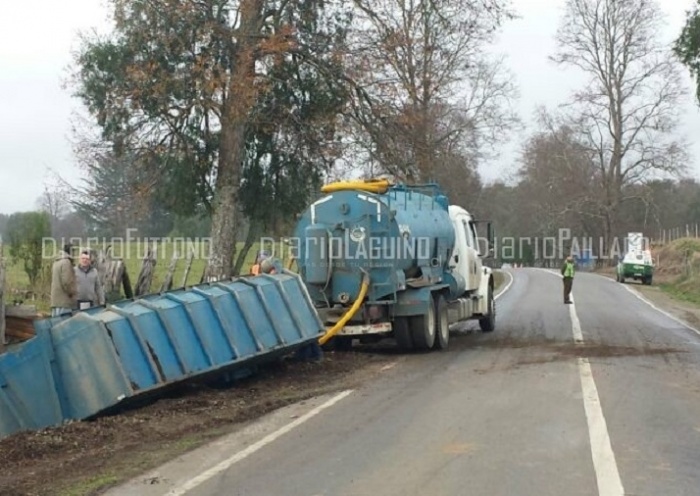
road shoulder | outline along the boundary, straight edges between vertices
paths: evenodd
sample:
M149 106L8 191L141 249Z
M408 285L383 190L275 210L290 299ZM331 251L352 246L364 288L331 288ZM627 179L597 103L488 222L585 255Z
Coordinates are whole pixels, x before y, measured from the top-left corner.
M647 286L634 282L628 282L624 285L629 289L635 291L659 308L692 327L700 329L700 306L690 302L681 300L672 296L665 292L658 286L653 285ZM617 284L613 277L606 274L597 274L608 279Z

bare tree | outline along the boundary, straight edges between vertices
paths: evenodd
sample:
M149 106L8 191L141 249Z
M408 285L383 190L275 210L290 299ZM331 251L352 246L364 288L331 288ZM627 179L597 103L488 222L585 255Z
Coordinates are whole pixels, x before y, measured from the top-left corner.
M409 179L423 179L434 175L434 165L441 155L459 156L464 167L474 169L488 145L496 143L502 131L508 129L516 120L507 105L516 92L511 80L506 76L500 63L484 57L484 49L497 29L510 14L502 0L447 0L440 2L428 0L353 0L359 12L353 50L356 66L352 78L362 86L362 97L355 101L354 114L364 136L369 160L379 163L388 173Z
M597 176L602 197L598 206L607 247L616 232L616 217L625 197L625 186L641 182L660 174L680 172L683 168L684 147L674 131L678 120L678 102L684 93L676 64L669 49L661 44L656 37L663 18L658 7L652 0L568 0L564 17L556 36L560 51L552 59L561 65L579 68L590 80L575 94L569 107L572 126L579 132L581 141L591 151L598 170Z

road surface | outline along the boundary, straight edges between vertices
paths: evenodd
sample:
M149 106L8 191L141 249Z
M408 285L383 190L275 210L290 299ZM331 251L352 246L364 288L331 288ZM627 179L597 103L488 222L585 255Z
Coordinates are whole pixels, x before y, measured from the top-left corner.
M574 305L564 305L559 275L540 269L515 269L511 286L498 300L497 330L487 335L476 331L472 323L453 334L449 352L397 356L396 366L386 368L379 379L363 387L285 409L212 446L192 453L116 490L112 494L215 496L279 496L506 495L535 496L700 495L700 334L641 300L630 288L598 275L578 274L573 287Z

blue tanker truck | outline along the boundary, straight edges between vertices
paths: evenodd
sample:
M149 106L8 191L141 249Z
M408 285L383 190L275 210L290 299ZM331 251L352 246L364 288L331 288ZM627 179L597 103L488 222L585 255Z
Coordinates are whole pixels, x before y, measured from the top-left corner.
M373 342L392 336L402 349L447 349L452 324L468 320L477 320L483 333L495 330L496 307L494 296L494 280L491 269L483 264L483 258L491 254L491 224L486 222L488 246L480 253L477 223L465 209L451 204L437 184L412 185L392 184L386 179L332 183L322 187L323 196L308 207L300 216L291 241L301 276L323 322L329 329L320 344L330 340L339 348L351 348L354 338L364 342Z

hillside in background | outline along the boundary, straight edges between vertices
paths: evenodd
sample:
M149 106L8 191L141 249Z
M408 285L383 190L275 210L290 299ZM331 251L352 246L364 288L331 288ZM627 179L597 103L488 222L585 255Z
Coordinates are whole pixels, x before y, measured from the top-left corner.
M652 250L656 267L654 278L654 284L659 286L666 292L679 299L700 304L700 239L692 238L682 238L656 248Z

